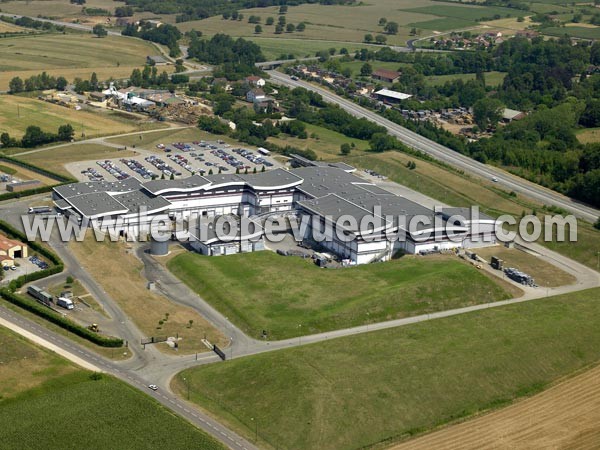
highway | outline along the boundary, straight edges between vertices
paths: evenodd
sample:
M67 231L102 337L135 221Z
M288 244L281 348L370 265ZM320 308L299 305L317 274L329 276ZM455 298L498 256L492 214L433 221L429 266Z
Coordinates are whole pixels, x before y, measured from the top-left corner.
M301 87L319 93L326 101L338 105L349 113L356 117L365 118L386 128L390 135L394 136L409 147L423 152L435 158L467 173L489 180L497 178L499 187L533 199L543 204L558 206L582 219L594 223L600 216L600 210L576 201L556 192L508 173L496 167L483 164L407 129L389 120L370 110L360 106L351 101L341 97L322 87L300 80L292 80L290 76L276 71L268 71L271 82L292 87Z

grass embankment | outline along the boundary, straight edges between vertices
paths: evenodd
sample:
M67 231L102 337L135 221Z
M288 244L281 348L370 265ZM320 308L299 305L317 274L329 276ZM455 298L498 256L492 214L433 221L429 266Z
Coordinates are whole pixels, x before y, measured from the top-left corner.
M284 257L267 251L248 254L232 255L225 257L207 257L193 253L184 253L168 261L168 267L172 272L250 335L258 337L264 328L272 339L281 339L354 326L509 298L515 294L507 283L500 285L473 267L452 256L413 257L409 256L383 264L364 265L345 269L320 269L310 261L295 257Z
M228 342L222 334L215 329L200 315L192 309L173 303L163 296L147 289L147 282L141 274L143 265L122 242L96 242L90 231L84 242L71 242L70 248L85 268L94 275L95 279L118 304L123 311L147 337L156 336L180 336L179 353L191 353L209 351L201 341L205 337L211 342L223 347ZM159 348L168 349L160 344ZM189 320L193 321L190 328Z
M86 448L173 449L200 448L209 450L225 448L202 432L169 411L148 396L109 376L103 375L99 379L93 379L90 372L82 370L48 350L38 347L16 334L0 326L0 421L3 425L0 429L0 440L4 450L29 448L46 449Z
M516 398L536 393L555 380L600 360L600 288L535 302L530 302L356 336L231 361L226 363L187 370L179 374L174 384L183 393L182 376L190 382L191 399L252 437L258 425L259 445L281 448L308 449L362 448L384 442L390 443L399 439L481 411L506 405ZM215 380L219 380L219 389L209 389Z

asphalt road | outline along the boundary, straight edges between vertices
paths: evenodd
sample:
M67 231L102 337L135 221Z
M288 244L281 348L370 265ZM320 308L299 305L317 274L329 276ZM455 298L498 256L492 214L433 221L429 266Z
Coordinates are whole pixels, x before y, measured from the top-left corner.
M496 167L483 164L424 137L384 118L378 114L341 97L322 87L300 80L292 80L288 75L275 71L268 71L272 82L293 87L302 87L321 94L326 101L337 105L356 117L365 118L386 128L391 135L396 137L407 146L426 153L439 160L449 164L468 173L490 180L494 177L498 179L498 185L502 188L531 198L547 205L555 205L560 207L580 218L590 222L595 222L600 216L600 210L576 201L551 190L512 175Z

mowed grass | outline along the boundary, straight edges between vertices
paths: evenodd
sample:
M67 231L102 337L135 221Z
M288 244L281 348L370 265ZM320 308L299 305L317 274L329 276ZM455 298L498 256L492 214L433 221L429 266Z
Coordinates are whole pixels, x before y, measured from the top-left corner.
M538 301L518 304L392 329L332 340L317 344L269 353L187 370L177 376L173 386L183 395L185 387L181 378L188 379L192 400L252 437L258 428L259 445L263 447L298 449L331 449L368 447L378 444L385 445L480 411L505 405L517 398L538 392L552 382L600 360L600 288ZM219 380L217 389L212 388L215 380Z
M136 130L141 122L131 120L103 111L96 112L72 109L33 98L10 95L0 95L0 131L9 133L12 137L21 138L28 126L35 125L48 132L56 133L60 125L71 124L75 131L74 138L81 139L84 132L87 139L94 136L127 132Z
M290 136L282 133L275 137L269 137L268 141L283 147L287 145L293 146L302 149L309 149L314 151L319 158L328 159L340 157L340 148L343 143L354 144L352 151L353 154L362 154L370 148L369 142L365 140L350 138L342 134L316 125L306 124L306 130L309 137L306 139L302 139Z
M4 401L14 397L26 390L34 388L50 380L58 378L77 371L74 366L52 352L33 345L23 337L5 328L0 326L0 411Z
M386 152L386 153L345 158L344 161L359 168L369 168L387 176L392 180L447 204L454 206L463 206L480 205L482 211L494 217L504 214L511 214L518 218L523 213L531 213L535 208L539 214L541 206L529 199L523 199L522 196L511 197L508 192L501 190L491 182L470 177L426 161L419 160L398 152ZM587 222L578 221L576 242L558 242L555 238L550 242L543 242L543 231L538 243L597 270L597 254L600 250L600 232ZM416 161L417 167L411 171L406 167L407 161Z
M207 347L202 343L202 339L207 339L223 348L228 342L222 334L193 309L174 303L159 293L147 290L147 280L142 276L143 265L122 242L101 242L97 242L93 237L93 232L89 231L88 235L83 242L70 242L70 248L84 267L93 274L96 280L117 303L125 313L147 337L156 336L172 337L179 336L179 353L187 354L208 351ZM174 352L162 344L158 347L167 352ZM190 328L189 323L191 319L193 323Z
M248 254L232 255L225 257L208 257L193 253L184 253L170 260L167 266L179 278L252 336L259 336L264 328L272 340L321 332L459 307L509 298L511 294L499 284L453 256L436 256L429 258L409 256L383 264L366 265L342 269L320 269L309 260L281 256L269 251Z
M55 76L63 75L71 82L74 77L89 78L92 72L96 72L101 80L111 77L116 78L128 77L133 69L144 65L146 56L157 53L156 48L150 43L140 40L114 36L108 36L104 38L97 38L90 34L41 34L29 36L19 36L0 39L0 90L7 90L10 79L16 76L26 78L44 71Z
M437 86L442 85L448 82L458 79L462 79L463 81L474 80L477 75L473 73L468 74L461 74L439 75L429 76L425 78L426 85ZM506 75L505 72L492 71L484 73L486 86L499 86L503 81Z
M65 176L74 176L65 166L70 163L89 160L98 160L119 157L130 157L135 155L134 151L126 150L120 151L113 147L104 146L100 144L81 143L68 145L56 148L46 149L23 155L14 155L21 160L48 169Z

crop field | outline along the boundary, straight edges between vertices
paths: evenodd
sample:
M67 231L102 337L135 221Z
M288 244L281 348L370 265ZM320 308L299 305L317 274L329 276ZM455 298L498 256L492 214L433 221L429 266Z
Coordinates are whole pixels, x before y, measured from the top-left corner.
M11 24L6 22L0 21L0 33L7 33L5 32L13 33L30 32L31 30Z
M463 81L474 80L476 75L474 74L451 74L449 75L439 75L429 76L425 78L426 84L434 86L442 85L449 81L452 81L456 79L462 79ZM486 72L484 73L486 85L489 86L496 86L501 85L506 75L507 74L504 72L491 71L493 72Z
M15 155L21 160L42 167L50 169L55 172L67 176L74 176L64 165L78 161L108 159L116 156L125 157L135 156L134 151L119 151L115 148L106 146L99 144L89 144L73 144L47 150L42 150L22 155Z
M274 35L274 26L265 26L266 17L278 18L278 7L272 7L241 10L245 18L242 22L228 22L219 17L214 17L200 21L187 22L176 25L184 32L195 28L209 36L227 29L228 34L253 38L271 37L275 40L293 38L301 40L306 45L307 41L336 41L337 45L327 45L336 47L347 46L351 43L361 43L365 34L370 33L375 35L383 32L383 28L378 26L379 18L383 17L400 24L399 34L387 36L389 44L403 45L409 36L409 23L429 20L436 17L427 14L399 11L421 5L427 6L437 4L428 0L419 1L411 0L374 0L353 5L331 5L309 4L290 6L286 16L287 23L297 24L304 21L307 29L302 33L283 33L279 35ZM255 36L253 24L247 24L247 18L251 15L260 16L263 33ZM287 50L273 49L277 56ZM303 50L300 42L297 51ZM226 26L230 23L236 26ZM303 54L310 53L308 49Z
M537 393L558 379L597 362L600 357L600 288L533 302L529 302L381 331L327 341L317 344L238 359L225 363L186 370L177 376L173 386L183 395L185 387L181 379L185 376L190 385L191 399L248 436L258 434L260 447L311 449L361 448L392 443L471 415L510 404L515 399ZM597 407L593 417L582 418L573 402L574 410L568 410L570 423L594 424L597 434ZM552 420L552 414L544 414L517 422L523 427L545 419ZM554 432L575 435L561 423ZM208 388L215 380L219 380L219 389ZM581 412L589 410L592 405L582 405Z
M408 256L383 264L366 265L336 270L322 270L311 261L295 257L285 257L269 251L247 254L233 255L223 258L208 257L193 253L181 254L170 260L166 266L184 282L251 335L258 337L264 328L273 340L332 330L448 309L509 298L521 292L507 291L509 285L491 278L453 256L440 255L429 258Z
M10 79L16 76L23 78L38 74L44 71L55 76L63 75L71 82L75 77L88 78L95 71L100 79L128 77L134 68L143 66L147 55L155 54L157 50L152 44L139 40L110 36L100 39L88 34L37 34L39 35L9 37L0 40L0 90L7 90Z
M0 95L0 131L9 133L12 137L21 138L25 132L26 128L31 125L36 125L45 131L55 133L60 125L71 124L75 131L74 139L81 139L84 133L87 138L102 135L122 133L134 131L142 126L141 122L123 118L115 113L104 111L94 111L76 110L37 99L20 96L6 95Z
M70 247L84 267L94 274L98 282L147 337L154 336L180 337L179 352L187 354L207 351L207 347L200 341L205 338L223 348L228 341L201 316L190 308L176 304L159 294L151 292L146 288L147 281L142 275L143 263L127 250L123 243L109 242L96 242L91 231L83 242L71 242ZM169 352L173 351L161 344L160 348ZM188 326L191 319L192 325Z
M26 390L35 388L51 380L57 379L77 371L76 367L52 352L33 345L24 338L4 327L0 327L0 412L2 408L3 402L16 396Z
M515 16L517 10L508 8L489 6L452 5L448 4L438 4L433 5L407 9L401 9L404 11L422 14L428 14L437 16L467 20L475 22L485 19L490 19L495 16L506 17Z
M398 152L387 152L382 154L361 156L345 158L345 162L360 168L369 168L387 176L392 180L447 204L459 206L481 205L481 210L495 217L506 213L518 216L524 212L530 212L543 206L528 200L522 200L520 196L512 197L508 193L497 188L491 181L487 182L469 177L422 160L417 160L417 169L409 170L406 166L407 162L415 159ZM577 242L545 242L541 239L537 242L547 247L592 268L597 269L597 254L600 250L600 231L593 228L591 224L579 220L577 232Z
M283 147L290 145L302 149L310 149L314 151L319 158L330 159L340 155L340 146L345 143L352 144L355 146L352 150L352 154L360 155L370 148L369 142L364 140L350 138L340 133L321 127L309 124L306 124L306 131L309 137L304 139L289 136L282 133L276 137L269 137L268 141Z
M587 39L600 39L600 27L592 27L570 26L568 27L554 27L544 28L543 31L544 34L554 36L560 36L569 35L569 36Z
M414 22L408 25L418 29L422 29L439 32L462 29L470 29L478 26L477 22L459 18L440 18L419 22Z
M549 448L574 449L594 448L600 440L600 367L596 367L562 382L539 394L498 411L493 412L460 424L450 426L439 431L393 447L392 450L428 450L434 448L443 448L447 450L477 450L487 446L491 442L501 442L504 447L516 450L545 450Z

